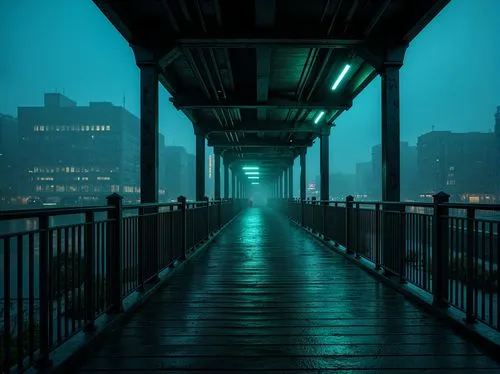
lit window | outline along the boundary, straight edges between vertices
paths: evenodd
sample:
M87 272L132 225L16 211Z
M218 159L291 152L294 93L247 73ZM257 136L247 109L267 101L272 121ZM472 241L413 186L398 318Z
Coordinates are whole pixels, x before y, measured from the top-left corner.
M86 126L85 127L85 131L90 131L90 126L88 125Z
M110 125L106 125L106 131L110 131Z
M34 127L34 131L39 131L39 126L35 125Z
M95 131L95 126L93 125L89 128L91 128L91 131Z
M101 130L101 131L105 131L105 126L103 125L100 126Z

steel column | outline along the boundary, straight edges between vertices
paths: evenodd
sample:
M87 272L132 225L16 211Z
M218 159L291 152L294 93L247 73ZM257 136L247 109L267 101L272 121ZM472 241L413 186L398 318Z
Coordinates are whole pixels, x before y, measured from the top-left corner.
M320 200L325 201L330 200L329 189L329 133L327 134L321 134L320 137L320 196Z
M204 134L200 133L196 133L196 200L201 201L204 199L205 195L205 138Z
M158 155L159 143L158 112L158 67L155 61L151 59L142 60L137 62L140 70L140 87L141 91L140 96L140 112L141 116L140 121L140 175L141 203L154 203L158 202L158 173L159 153Z
M224 161L224 199L229 199L229 166L227 161L225 159Z
M289 185L289 190L288 188L289 194L288 196L291 200L293 197L293 171L294 165L292 164L288 169L289 173L289 177L288 181Z
M221 162L220 151L216 150L214 152L214 199L216 200L220 200L221 198Z
M381 143L382 151L382 201L400 201L400 106L399 83L399 66L386 66L381 73L382 83L382 139Z
M231 196L233 199L237 198L236 183L236 174L235 176L234 170L231 170L232 187L231 188Z
M288 198L289 196L289 168L287 168L283 171L284 179L284 194L283 198Z
M300 158L300 199L305 201L306 197L306 148L301 149Z

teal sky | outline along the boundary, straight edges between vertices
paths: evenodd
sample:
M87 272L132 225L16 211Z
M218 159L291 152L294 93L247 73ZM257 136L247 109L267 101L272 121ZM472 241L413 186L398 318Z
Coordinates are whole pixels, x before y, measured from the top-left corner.
M90 101L110 101L120 106L125 99L125 107L134 114L139 115L139 72L128 44L100 12L91 0L1 0L0 5L0 46L2 53L0 60L0 113L16 115L17 106L42 105L44 92L63 92L80 104L86 104ZM418 136L432 129L459 131L490 131L494 124L493 115L500 100L500 0L452 0L451 4L414 40L407 53L405 64L401 71L401 138L415 144ZM355 101L353 107L339 118L331 137L331 171L353 172L356 162L368 161L372 145L380 142L380 80L376 79ZM160 129L165 135L167 145L182 145L194 154L194 137L191 125L181 112L176 111L168 100L168 95L162 87L160 92ZM309 180L319 173L318 144L308 153Z

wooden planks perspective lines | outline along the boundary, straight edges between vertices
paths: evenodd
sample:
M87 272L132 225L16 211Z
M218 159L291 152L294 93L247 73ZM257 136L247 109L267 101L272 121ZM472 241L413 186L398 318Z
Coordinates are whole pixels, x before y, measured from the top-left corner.
M83 373L111 372L214 373L225 372L266 373L316 373L328 370L353 373L416 373L423 370L427 373L498 373L499 365L461 337L407 301L395 291L376 281L360 269L339 256L322 248L279 215L265 208L250 209L222 233L217 242L189 263L132 316L123 328L116 331L101 348L96 350L79 371Z

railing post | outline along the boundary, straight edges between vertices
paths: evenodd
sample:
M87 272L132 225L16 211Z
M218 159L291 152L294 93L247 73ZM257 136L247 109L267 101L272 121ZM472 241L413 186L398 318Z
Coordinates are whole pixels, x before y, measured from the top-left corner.
M84 331L94 331L95 327L94 320L95 320L94 289L94 276L95 240L94 213L93 211L87 211L85 214L84 250L85 273L84 286L84 304L85 324Z
M316 211L315 205L317 204L317 200L315 196L311 197L311 207L310 212L311 210L310 224L310 228L313 233L318 231L316 227L315 211Z
M107 249L109 252L107 269L109 269L109 273L107 274L109 281L109 288L111 303L108 313L119 313L123 311L122 296L122 250L122 203L123 197L116 193L114 193L107 197L107 203L110 208L108 212L107 237Z
M175 244L174 236L175 238L174 231L174 206L170 206L169 209L169 248L169 267L173 268L175 266L174 253L174 242Z
M381 242L381 238L380 209L380 204L376 202L375 209L375 262L375 269L380 271L381 267L381 250L380 246Z
M221 206L222 208L222 200L220 200L216 203L218 204L217 208L218 214L218 218L217 227L219 231L222 225L221 223L222 221L221 217L222 211Z
M432 260L432 278L434 301L435 305L444 306L448 304L448 268L449 248L448 231L449 233L448 220L449 208L441 204L449 203L449 195L443 192L439 192L433 196L434 209L433 222Z
M355 229L355 258L360 260L361 256L359 252L360 238L360 204L356 202L355 207Z
M208 240L210 238L211 230L211 226L210 222L211 218L210 207L210 202L209 197L205 196L202 201L206 202L202 205L206 207L206 220L207 218L206 227L207 233L205 239L206 240Z
M138 232L139 236L138 241L137 255L138 261L138 286L137 290L140 292L144 291L144 266L145 268L144 259L144 254L146 246L146 222L145 224L146 217L145 213L144 208L139 208L138 215Z
M304 227L305 227L305 211L306 201L303 199L300 200L301 212L301 226Z
M474 269L475 247L475 230L474 226L475 218L475 208L467 208L467 225L466 270L466 317L465 322L470 324L471 323L475 323L476 319L474 313Z
M181 246L182 256L181 260L186 260L187 258L187 253L186 255L187 249L186 247L187 243L187 218L186 201L186 197L182 196L177 197L177 202L181 204L179 208L181 212L181 229L180 227L181 233L180 235L181 239Z
M329 207L329 203L330 202L327 201L323 202L323 219L322 223L323 239L326 241L330 240L330 238L328 238L327 231L328 226L327 219L328 211Z
M350 195L346 197L346 209L345 214L346 214L345 218L346 224L345 228L346 230L346 252L352 254L352 248L350 228L351 228L351 220L354 197Z
M39 316L40 320L39 325L39 339L40 355L35 366L40 369L48 367L52 365L49 353L50 341L50 308L52 308L52 291L50 285L50 281L49 256L51 256L51 248L49 248L49 218L46 214L39 217L39 281ZM9 264L4 265L9 267Z
M398 234L399 244L396 248L396 251L399 247L399 257L400 265L399 263L400 268L399 272L400 276L399 281L400 284L407 284L406 275L406 259L407 255L406 246L406 207L403 203L399 207L399 230Z

